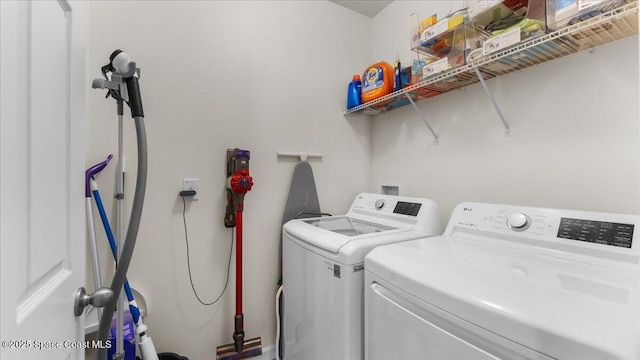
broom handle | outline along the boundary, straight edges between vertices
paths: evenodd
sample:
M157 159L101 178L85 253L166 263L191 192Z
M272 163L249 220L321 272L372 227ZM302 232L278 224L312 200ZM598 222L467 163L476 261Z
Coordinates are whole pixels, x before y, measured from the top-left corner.
M236 214L236 315L242 315L242 280L243 276L242 271L242 227L243 229L242 220L242 212L238 211Z

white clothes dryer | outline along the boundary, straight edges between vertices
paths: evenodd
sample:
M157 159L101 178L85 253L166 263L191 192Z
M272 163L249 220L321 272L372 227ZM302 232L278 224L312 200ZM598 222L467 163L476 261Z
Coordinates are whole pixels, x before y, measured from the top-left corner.
M291 220L283 226L283 275L284 303L283 320L284 358L288 360L358 360L363 358L364 296L364 256L376 246L442 234L438 204L428 199L362 193L356 197L346 215L329 217Z
M464 203L456 207L443 235L375 248L365 259L365 325L365 358L369 360L388 359L486 360L491 359L640 360L640 240L638 236L640 216L476 203Z

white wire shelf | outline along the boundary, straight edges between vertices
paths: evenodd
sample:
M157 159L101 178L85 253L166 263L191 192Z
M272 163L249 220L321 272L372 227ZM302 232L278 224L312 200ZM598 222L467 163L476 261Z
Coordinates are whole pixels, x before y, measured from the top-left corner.
M459 66L432 76L405 88L348 110L343 110L343 114L361 113L367 115L375 115L411 104L415 101L433 97L443 93L463 88L480 82L479 74L486 80L528 68L630 37L638 34L638 2L635 1L598 16L541 36L530 39L506 49L472 60L468 60L467 64Z

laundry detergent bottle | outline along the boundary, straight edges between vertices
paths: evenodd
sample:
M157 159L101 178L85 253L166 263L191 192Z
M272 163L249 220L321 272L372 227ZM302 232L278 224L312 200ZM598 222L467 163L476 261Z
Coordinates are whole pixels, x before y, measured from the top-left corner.
M347 101L347 110L352 108L358 106L362 104L361 92L362 84L361 80L360 75L357 74L353 76L352 80L349 84L348 88Z
M368 67L365 71L363 76L362 93L362 100L365 102L371 101L380 97L392 93L394 88L394 69L388 62L380 61Z

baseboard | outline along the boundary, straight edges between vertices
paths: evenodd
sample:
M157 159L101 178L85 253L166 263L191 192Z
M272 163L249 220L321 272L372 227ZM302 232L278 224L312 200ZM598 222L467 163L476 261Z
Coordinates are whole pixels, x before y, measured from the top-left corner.
M276 358L275 345L270 345L262 348L262 355L258 357L254 358L256 359L261 360L273 360Z

